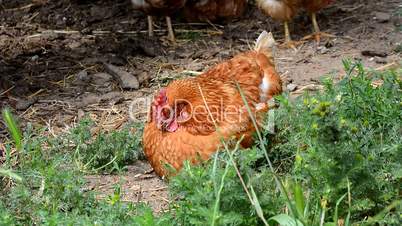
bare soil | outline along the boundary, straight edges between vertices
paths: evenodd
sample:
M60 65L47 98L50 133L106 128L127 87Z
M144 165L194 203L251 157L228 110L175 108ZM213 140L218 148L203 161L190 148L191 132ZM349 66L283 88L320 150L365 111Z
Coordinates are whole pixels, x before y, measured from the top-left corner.
M279 44L283 38L282 25L261 13L251 4L244 17L227 24L185 23L179 14L173 17L177 40L176 44L168 43L166 37L166 26L162 17L156 20L156 37L148 38L146 16L132 9L129 0L62 0L58 1L38 0L0 0L0 108L7 105L15 109L24 124L30 122L37 126L49 127L49 135L55 136L71 127L86 114L97 122L98 130L108 131L118 129L129 121L128 108L130 102L141 97L152 95L154 90L174 79L185 75L186 71L205 71L208 67L249 48L262 30L272 31ZM318 84L322 75L343 76L342 59L348 58L362 61L367 67L378 68L401 62L402 26L401 14L402 6L399 0L346 0L337 2L319 13L318 20L321 30L337 37L322 40L319 46L312 40L298 46L297 50L277 48L275 53L277 69L284 79L286 86L291 83L295 85L296 92L307 85ZM88 176L89 188L100 191L100 199L113 191L113 184L121 182L125 200L135 202L142 201L149 202L157 212L167 208L168 196L165 182L149 171L151 167L145 162L137 162L123 175L100 175ZM104 63L116 66L138 77L140 81L140 90L123 90L115 78L100 73L106 72ZM292 21L291 34L293 39L298 40L312 32L311 21L304 12ZM0 122L0 141L6 138L4 124ZM144 112L139 112L140 117L144 117Z

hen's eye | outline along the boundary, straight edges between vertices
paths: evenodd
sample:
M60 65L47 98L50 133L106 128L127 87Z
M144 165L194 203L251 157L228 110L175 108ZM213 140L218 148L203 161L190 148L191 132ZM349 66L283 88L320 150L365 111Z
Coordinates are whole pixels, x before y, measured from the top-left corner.
M163 108L161 112L162 114L162 116L166 117L164 118L169 118L171 113L170 108Z

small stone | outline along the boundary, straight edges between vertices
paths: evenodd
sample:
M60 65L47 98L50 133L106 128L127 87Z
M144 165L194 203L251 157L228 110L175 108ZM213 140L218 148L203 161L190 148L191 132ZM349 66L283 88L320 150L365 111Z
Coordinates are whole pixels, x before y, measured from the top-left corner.
M390 22L391 16L389 13L378 12L375 12L375 19L380 23L387 23L389 20Z
M113 76L107 73L97 73L93 75L92 76L92 80L94 84L99 85L104 85L109 82L111 81L112 77Z
M150 73L145 72L141 72L137 77L138 77L138 80L140 84L148 84L148 82L151 78L151 77Z
M100 102L101 98L97 95L93 93L89 93L89 94L83 96L83 97L80 102L77 103L77 106L80 107L84 107L90 105L95 104L99 102Z
M111 103L115 104L122 102L125 99L122 93L118 92L111 92L104 94L100 96L101 101L106 102L113 102Z
M108 82L103 85L95 88L96 91L103 94L106 93L112 92L113 91L113 87L111 83L109 82Z
M77 113L78 120L80 120L84 118L85 116L85 112L81 109L79 109Z
M90 80L90 76L89 78L88 73L86 70L84 70L80 71L77 75L77 78L80 80L85 82Z
M377 64L384 64L388 63L386 59L378 57L375 57L374 59Z
M138 80L136 77L129 73L115 66L110 64L104 63L105 70L110 74L117 79L120 85L123 89L138 89L140 85Z
M42 38L46 40L53 41L60 38L61 36L62 38L62 34L58 33L54 32L56 31L49 30L45 30L41 32L41 34Z
M364 50L360 53L364 56L373 57L386 57L388 54L386 52L373 50Z
M78 41L75 41L70 43L66 46L71 49L75 49L80 47L82 43Z
M218 54L222 57L225 58L230 56L231 54L230 55L230 50L222 50L224 51L220 51Z
M126 65L126 63L127 63L125 59L118 55L114 54L110 54L109 56L108 54L108 61L109 63L114 65L121 66Z
M321 54L326 54L329 50L327 47L323 46L319 46L317 49L319 50Z
M288 91L292 92L296 90L297 89L297 85L290 83L292 84L288 84L286 88L287 88Z
M39 56L37 55L35 55L31 57L31 61L35 61L39 59Z
M17 100L16 107L17 110L23 111L27 109L37 101L37 98L30 98L28 99L21 99Z

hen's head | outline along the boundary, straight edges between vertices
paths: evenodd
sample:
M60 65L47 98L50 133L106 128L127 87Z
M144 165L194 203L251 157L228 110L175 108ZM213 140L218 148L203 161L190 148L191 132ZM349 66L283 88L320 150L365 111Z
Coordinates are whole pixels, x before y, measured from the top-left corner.
M154 101L152 105L152 117L155 121L158 128L163 131L173 132L177 131L181 123L185 122L189 117L189 115L185 109L186 104L184 100L178 100L168 95L168 89L161 89L155 97Z

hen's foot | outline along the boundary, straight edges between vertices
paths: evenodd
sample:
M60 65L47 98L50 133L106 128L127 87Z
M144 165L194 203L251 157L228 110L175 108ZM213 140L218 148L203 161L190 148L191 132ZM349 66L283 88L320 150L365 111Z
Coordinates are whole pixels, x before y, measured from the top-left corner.
M305 42L303 41L298 41L288 40L279 45L279 47L284 48L290 48L296 51L297 51L297 46L301 45Z
M286 20L284 23L285 39L284 43L280 44L279 47L284 48L291 48L296 51L297 51L297 46L303 43L304 42L297 41L293 41L291 38L288 23Z
M302 41L305 41L311 39L315 39L318 45L319 45L321 41L321 37L330 38L334 38L337 36L328 33L322 32L315 32L315 33L308 35L302 38Z

